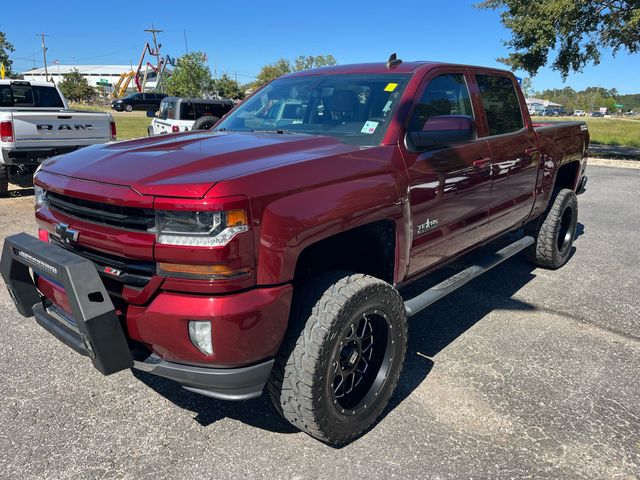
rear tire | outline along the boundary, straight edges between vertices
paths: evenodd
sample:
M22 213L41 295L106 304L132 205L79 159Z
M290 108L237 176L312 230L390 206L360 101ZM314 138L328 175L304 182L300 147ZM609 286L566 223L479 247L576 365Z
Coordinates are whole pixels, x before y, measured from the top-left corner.
M578 206L576 193L569 189L562 189L557 191L552 199L549 207L539 222L537 228L533 233L535 242L527 252L528 257L531 262L540 267L552 269L560 268L568 261L571 251L577 226Z
M212 128L219 120L219 118L214 116L204 116L197 119L196 120L193 125L192 130L208 130Z
M367 275L344 272L331 272L320 276L306 286L294 302L290 327L277 358L268 386L270 397L277 410L293 425L317 439L333 445L342 445L358 437L376 421L386 406L398 382L405 356L407 341L407 325L403 302L397 291L386 282Z
M9 174L8 167L4 164L0 164L0 197L6 196L8 192Z

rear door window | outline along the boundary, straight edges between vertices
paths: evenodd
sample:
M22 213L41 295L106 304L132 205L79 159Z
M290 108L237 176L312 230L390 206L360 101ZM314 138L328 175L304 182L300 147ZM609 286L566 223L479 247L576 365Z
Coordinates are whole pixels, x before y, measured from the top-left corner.
M489 129L489 135L498 135L516 132L524 128L524 122L517 93L516 88L511 79L502 76L490 75L476 75L476 79L480 91L483 104Z

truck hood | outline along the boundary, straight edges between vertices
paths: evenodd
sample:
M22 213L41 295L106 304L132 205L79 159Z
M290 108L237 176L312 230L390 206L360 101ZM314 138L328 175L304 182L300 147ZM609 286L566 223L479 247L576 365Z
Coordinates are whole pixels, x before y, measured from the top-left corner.
M68 154L48 159L42 166L42 170L55 174L92 181L131 187L141 194L176 197L201 198L217 183L224 180L276 167L288 163L293 163L330 155L349 153L361 149L357 146L344 144L331 137L296 134L233 132L193 132L152 137L84 148Z

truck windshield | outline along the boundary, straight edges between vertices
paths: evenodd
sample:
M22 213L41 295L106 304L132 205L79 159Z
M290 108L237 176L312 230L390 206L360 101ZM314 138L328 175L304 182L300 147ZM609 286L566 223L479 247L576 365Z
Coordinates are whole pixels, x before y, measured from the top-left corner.
M364 146L378 145L387 129L410 75L406 74L336 74L332 75L315 75L277 79L248 99L213 129L219 131L264 131L302 133L335 137L342 142Z
M0 107L29 107L52 108L64 108L63 102L55 87L42 86L20 85L5 84L0 86Z

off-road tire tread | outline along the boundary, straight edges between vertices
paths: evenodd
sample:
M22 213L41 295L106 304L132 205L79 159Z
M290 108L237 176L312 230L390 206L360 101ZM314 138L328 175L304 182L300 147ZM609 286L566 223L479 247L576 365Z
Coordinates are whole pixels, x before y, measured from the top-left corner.
M357 302L363 296L378 295L382 293L393 292L393 308L402 312L403 319L402 325L405 342L402 346L402 366L406 352L407 326L402 298L392 286L383 281L371 276L342 271L336 271L321 275L307 285L293 303L290 327L275 362L274 369L267 385L268 392L277 411L294 426L320 440L332 444L342 444L360 436L370 425L341 438L336 437L324 430L323 425L321 400L313 397L313 390L317 383L323 381L322 371L328 360L321 358L321 353L328 336L332 333L333 320L353 301ZM400 370L392 380L389 397L395 389L400 374ZM305 312L311 312L307 319Z

